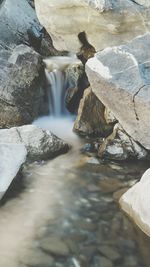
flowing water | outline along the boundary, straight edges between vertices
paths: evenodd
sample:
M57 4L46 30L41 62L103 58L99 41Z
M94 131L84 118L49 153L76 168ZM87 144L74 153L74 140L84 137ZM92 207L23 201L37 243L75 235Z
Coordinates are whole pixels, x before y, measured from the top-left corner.
M125 163L103 162L96 158L94 154L89 153L90 140L82 140L72 132L73 122L74 118L66 114L60 116L61 110L65 110L60 104L64 89L64 75L57 69L53 74L47 69L48 82L51 83L50 100L53 107L52 115L40 118L33 123L44 128L49 129L72 145L70 152L55 159L45 162L36 162L28 166L24 166L22 179L16 181L4 199L0 209L0 267L109 267L149 267L150 258L149 254L150 240L141 231L136 228L120 210L117 202L120 194L133 184L140 178L142 174L148 167L146 163Z

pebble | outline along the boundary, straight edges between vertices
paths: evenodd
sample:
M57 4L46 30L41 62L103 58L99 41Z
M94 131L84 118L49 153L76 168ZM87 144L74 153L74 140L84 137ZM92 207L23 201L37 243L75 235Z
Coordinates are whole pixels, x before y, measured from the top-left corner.
M22 254L20 261L26 264L26 265L33 266L51 267L53 267L54 261L53 257L43 252L38 248L32 249L33 248L26 250L24 254L23 256Z
M109 246L103 245L105 246L100 246L99 249L100 253L101 253L109 259L113 261L115 261L121 258L121 256L117 251L117 250Z
M42 239L40 243L40 247L44 250L54 255L63 256L67 256L69 253L69 249L67 245L64 241L57 237L46 237Z
M124 185L123 182L119 181L121 180L110 178L106 178L102 180L100 180L99 185L101 189L104 193L112 193L120 188Z
M94 267L113 267L113 263L108 259L102 256L101 257L97 257L95 258L95 262Z

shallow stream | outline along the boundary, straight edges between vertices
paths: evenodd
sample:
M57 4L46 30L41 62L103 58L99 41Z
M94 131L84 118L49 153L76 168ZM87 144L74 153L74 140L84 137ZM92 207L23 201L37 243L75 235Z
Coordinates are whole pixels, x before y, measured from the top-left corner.
M50 128L52 131L72 144L72 148L70 152L55 159L45 162L36 162L28 166L24 167L22 180L16 181L14 187L8 193L3 201L0 210L0 267L96 267L149 267L150 257L149 253L150 241L143 233L134 226L122 212L118 205L118 196L136 181L148 167L146 163L124 163L120 164L112 162L101 162L89 152L84 153L80 151L81 147L85 146L82 140L72 133L73 120L70 118L63 118L59 119L55 118L46 117L37 121L34 123L45 128ZM86 139L86 143L90 142Z

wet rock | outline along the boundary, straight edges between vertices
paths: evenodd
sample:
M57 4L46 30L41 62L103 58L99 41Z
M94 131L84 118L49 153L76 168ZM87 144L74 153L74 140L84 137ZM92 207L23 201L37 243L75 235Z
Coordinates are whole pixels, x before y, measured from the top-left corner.
M11 55L8 60L0 60L0 126L1 128L14 126L31 123L33 119L37 117L41 112L42 114L41 108L44 103L45 92L41 89L43 78L44 73L41 56L33 50L27 46L23 45L19 45L12 51Z
M141 229L143 231L148 235L150 236L150 215L148 207L149 199L150 197L149 192L150 182L149 184L150 174L150 169L148 169L143 175L140 181L137 183L126 192L121 198L119 202L122 208L134 221Z
M53 267L54 265L54 261L53 257L45 253L41 250L37 248L32 248L27 250L23 253L23 254L20 259L20 261L24 263L28 266L35 267L35 266L38 267Z
M100 246L99 249L100 253L101 253L109 259L113 261L115 261L121 258L121 256L115 248L108 246L104 245L106 246Z
M99 99L112 112L127 134L140 144L146 149L150 149L149 138L150 140L150 134L147 130L150 126L149 124L150 110L149 106L150 98L149 88L150 84L150 68L149 64L150 56L149 52L150 40L150 34L146 34L136 38L125 45L115 47L107 48L95 55L93 59L89 59L86 65L86 70L92 90ZM116 146L117 153L124 154L117 142ZM116 100L118 101L116 106Z
M93 157L89 157L87 160L87 163L92 164L97 164L95 165L100 164L99 160L97 158Z
M47 237L43 238L40 242L40 246L41 248L49 253L50 253L56 256L67 256L69 253L69 249L65 242L59 238L55 237Z
M27 126L15 127L14 127L10 129L1 129L0 132L0 143L4 142L11 143L22 143L24 144L26 148L28 153L27 157L29 161L39 160L52 158L60 154L64 153L68 151L69 147L67 144L47 130L47 131L43 130L40 128L36 126L32 125L25 125Z
M118 160L137 159L145 159L148 157L148 153L146 149L145 149L139 144L134 141L123 129L119 124L116 124L114 128L113 132L110 136L105 139L99 149L98 155L102 158L107 158L113 160Z
M110 0L106 1L102 0L72 0L71 2L68 0L61 1L57 0L51 0L50 3L45 0L35 0L35 4L38 17L41 23L53 37L54 45L57 49L63 50L74 51L78 51L79 47L79 43L77 37L79 33L85 31L87 34L89 42L94 46L97 51L104 48L110 44L115 45L119 44L125 41L129 40L138 35L143 34L148 31L149 27L149 8L146 15L145 9L141 6L136 4L137 1L130 1ZM145 7L150 5L144 3ZM60 23L61 20L64 23Z
M112 131L112 126L107 125L104 116L104 110L105 110L104 106L93 93L92 94L91 88L89 88L85 90L84 94L79 106L78 113L74 126L74 131L75 131L81 135L95 135L102 136L109 135Z
M0 147L0 200L10 185L13 180L17 175L22 165L26 160L27 151L26 150L25 146L22 144L9 144L6 139L6 142L1 142ZM9 169L8 167L9 165Z
M65 101L66 106L68 110L72 113L77 113L77 112L81 98L82 98L84 91L89 85L88 79L86 75L84 66L80 63L81 64L71 66L66 69L66 74L67 80L68 86L67 84L67 89Z
M96 143L92 142L90 143L85 143L81 149L81 152L84 154L89 153L93 153L97 151L97 148Z

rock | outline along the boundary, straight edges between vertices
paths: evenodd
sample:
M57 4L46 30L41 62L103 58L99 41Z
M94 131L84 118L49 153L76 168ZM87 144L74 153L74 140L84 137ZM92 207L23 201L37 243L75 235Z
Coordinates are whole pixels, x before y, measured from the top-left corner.
M41 250L38 248L31 248L27 250L25 250L25 252L21 256L20 261L24 263L28 266L35 267L35 266L40 267L40 266L45 267L50 267L54 266L54 259L49 255L45 253Z
M25 161L27 152L25 147L23 144L19 144L13 143L15 144L9 144L6 139L4 143L3 140L0 144L0 200L4 194L7 190L13 180L17 175L22 165ZM8 167L9 165L9 169Z
M86 75L84 66L80 63L81 64L78 64L68 67L65 72L66 74L68 87L67 85L67 88L65 102L67 109L72 113L77 113L80 101L83 96L84 91L89 85L88 79Z
M100 247L99 246L99 251L105 256L109 259L113 261L115 261L121 258L121 256L117 251L117 250L112 247L104 245Z
M106 125L106 122L104 116L104 112L105 108L104 106L95 95L91 90L91 88L89 88L85 90L82 100L80 101L80 105L78 111L78 115L75 122L74 127L74 131L82 135L98 135L103 136L108 135L110 134L112 130L112 126Z
M33 120L35 118L43 112L41 110L44 105L44 98L46 93L41 89L44 75L44 71L42 63L42 59L40 55L33 50L27 46L23 45L18 45L13 51L7 62L5 59L0 59L0 126L1 128L14 126L31 123Z
M17 44L24 43L27 39L27 31L33 24L35 25L39 25L38 20L35 12L28 2L23 0L4 0L6 1L1 1L0 8L0 34L1 32L0 40L0 44L5 48L11 47Z
M102 158L104 157L105 158L113 160L118 160L137 159L144 159L148 157L148 153L143 147L138 144L128 135L125 132L119 124L116 124L114 128L113 132L109 137L105 139L99 149L98 155Z
M150 7L150 3L149 0L135 0L136 3L143 6L148 7Z
M138 37L125 45L117 47L106 48L101 52L97 53L93 59L89 59L86 66L86 70L91 86L92 90L99 99L114 115L128 135L147 149L150 149L150 132L147 130L150 126L149 120L150 114L150 89L150 68L149 64L150 56L149 50L150 44L150 34L143 35L145 36ZM122 153L118 144L118 153Z
M150 188L150 169L148 169L143 175L140 181L137 183L132 187L121 197L119 202L122 208L134 221L141 229L144 232L149 236L150 236L150 215L149 208L150 196L149 192Z
M57 256L68 256L69 252L69 249L65 242L60 239L56 237L46 237L42 239L40 243L40 247L47 252Z
M106 179L101 179L99 183L99 185L101 189L104 193L111 193L117 190L122 187L123 187L123 183L118 179L114 178L110 179L112 178L104 178Z
M97 257L95 261L96 262L96 266L99 267L113 267L113 263L108 259L104 257L100 256L102 257Z
M11 51L16 45L23 44L27 44L33 47L36 51L40 52L42 56L47 56L60 54L53 46L52 40L46 31L40 24L36 15L35 9L34 8L34 4L33 0L6 0L4 1L2 0L0 6L0 30L1 34L0 39L0 49L7 49L7 51Z
M107 108L105 108L104 117L107 123L109 124L110 123L115 123L113 124L117 123L117 120L113 114L112 111Z
M0 143L5 143L3 142L12 143L23 143L25 146L27 150L28 154L27 156L30 161L38 160L42 160L52 158L68 151L69 147L67 144L47 130L47 131L33 125L25 125L27 126L16 127L9 129L1 129L0 132Z
M116 201L118 203L121 197L129 188L130 187L125 187L121 189L120 189L113 193L113 197L114 201Z
M149 21L150 13L148 0L141 2L144 6L137 5L136 2L140 2L140 0L134 1L107 0L71 0L73 1L65 0L62 1L58 0L52 0L49 2L46 0L35 0L35 5L38 18L41 23L53 38L54 46L58 49L78 52L80 44L77 37L79 33L85 31L87 34L89 43L93 45L97 51L105 48L108 44L117 45L126 41L130 40L137 35L141 35L148 31L150 27Z
M94 157L89 157L86 162L90 164L92 164L99 165L100 163L98 159Z

